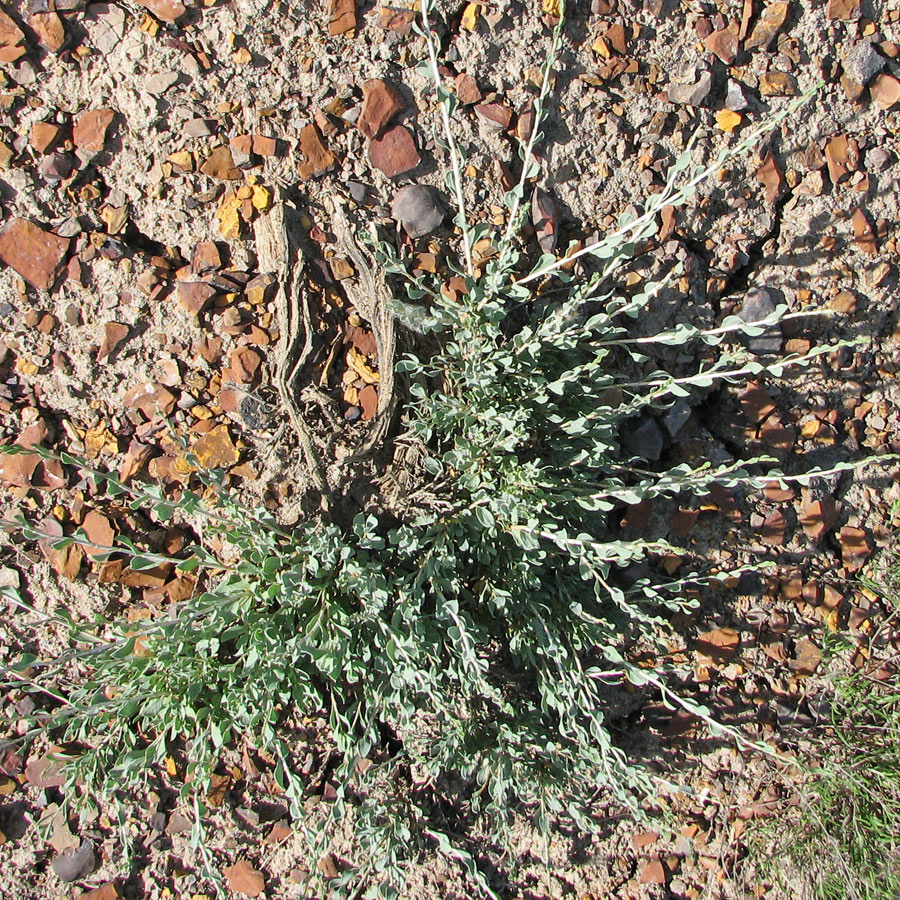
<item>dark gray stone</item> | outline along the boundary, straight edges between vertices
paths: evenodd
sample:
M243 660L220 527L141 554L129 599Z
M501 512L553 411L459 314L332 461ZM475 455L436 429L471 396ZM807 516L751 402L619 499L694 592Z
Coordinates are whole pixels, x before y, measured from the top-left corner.
M52 153L42 158L40 165L40 169L41 173L46 180L50 182L56 182L64 180L70 177L76 169L76 160L71 154L61 153Z
M752 288L745 293L741 309L738 315L744 322L753 322L763 320L774 311L776 305L769 291L763 288ZM774 325L761 335L744 339L747 347L751 352L758 355L775 354L780 352L782 344L782 332L779 325Z
M410 237L417 238L431 233L440 226L445 216L446 211L440 194L431 187L423 185L408 185L398 190L394 196L391 208L391 216L400 222Z
M56 875L63 881L68 883L77 881L85 877L93 871L97 862L95 854L93 841L88 839L83 841L77 849L66 851L57 855L52 861L52 867Z
M661 421L663 426L671 438L674 438L680 431L691 417L692 409L687 400L680 398L670 407L662 417Z
M348 190L353 200L357 203L361 205L365 204L369 190L368 186L358 181L348 181L347 186Z
M661 457L664 445L664 437L663 432L655 418L645 414L639 418L628 422L624 427L622 435L622 444L624 448L630 455L649 461L656 461Z

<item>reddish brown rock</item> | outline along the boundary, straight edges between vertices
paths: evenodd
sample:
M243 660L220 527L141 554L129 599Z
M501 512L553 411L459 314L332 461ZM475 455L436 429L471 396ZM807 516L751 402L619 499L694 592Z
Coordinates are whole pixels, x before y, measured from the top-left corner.
M126 392L123 402L126 407L139 409L148 419L155 419L159 413L166 417L174 411L176 400L176 396L160 383L144 382L135 386Z
M248 155L252 153L253 134L241 134L233 137L228 141L233 150L240 154Z
M855 209L851 216L851 221L854 231L854 242L865 255L874 256L877 252L877 246L875 233L869 220L865 212L861 209Z
M398 125L388 129L380 138L371 141L369 147L369 159L372 165L380 170L389 178L395 177L410 171L420 164L421 159L415 145L412 133L405 126Z
M645 862L641 870L639 878L639 884L665 884L666 880L666 871L661 860L657 857L653 857Z
M221 268L223 263L218 246L213 242L209 241L207 242L199 242L195 245L192 257L191 267L195 274L204 274Z
M25 35L12 19L0 9L0 62L13 62L25 55L26 49L22 44Z
M37 122L32 126L29 138L29 142L33 149L40 153L45 153L49 151L58 143L61 133L61 128L58 124L51 122Z
M362 410L362 419L366 421L373 419L377 413L378 403L378 396L376 388L372 385L367 385L359 391L359 404Z
M336 160L335 156L325 145L315 124L311 123L302 129L299 141L299 148L305 160L299 164L299 175L304 179L320 175L334 167Z
M786 21L790 4L787 0L783 2L773 2L766 7L744 44L744 49L748 51L755 49L767 50Z
M242 134L231 138L229 142L231 147L237 152L246 155L254 154L262 156L276 156L277 143L275 138L256 134Z
M239 384L255 386L258 380L259 371L263 360L261 354L252 347L245 345L235 349L230 355L230 370L233 380Z
M475 106L475 112L481 122L487 126L491 131L504 131L508 129L512 121L512 110L503 104L494 102L496 103L480 104Z
M178 0L139 0L140 4L158 18L163 21L171 24L175 24L186 14L186 6Z
M404 105L399 94L395 88L381 79L371 79L363 84L363 100L361 112L356 126L368 139L379 137L395 115L402 110Z
M70 241L51 232L45 231L27 219L13 218L0 232L0 260L12 268L35 289L50 291L65 270L65 259Z
M176 294L178 301L185 310L192 315L198 315L218 292L216 288L206 282L198 281L196 282L180 282L177 287Z
M739 48L739 44L737 36L730 29L723 29L713 32L705 39L704 44L707 50L711 52L726 64L731 65L736 59Z
M277 143L276 139L268 136L254 134L252 138L252 152L257 155L266 157L275 156L277 152Z
M41 44L53 53L59 53L66 41L66 32L61 18L55 11L33 13L29 18L29 25L35 31Z
M114 119L116 114L114 110L106 108L85 111L79 116L73 130L73 142L77 148L93 152L104 150L108 130Z
M329 22L328 29L330 35L350 34L354 33L357 26L356 7L355 0L329 0L328 9Z
M242 176L241 170L235 166L231 150L226 146L220 146L213 150L199 167L199 171L211 178L222 180L239 180Z
M482 102L483 96L474 77L466 73L460 73L455 80L455 87L458 100L463 105L472 105Z

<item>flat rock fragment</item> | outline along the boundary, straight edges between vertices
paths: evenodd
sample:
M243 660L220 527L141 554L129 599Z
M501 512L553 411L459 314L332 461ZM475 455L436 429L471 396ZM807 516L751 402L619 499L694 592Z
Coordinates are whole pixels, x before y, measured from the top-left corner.
M200 165L199 171L209 177L219 180L237 180L242 178L241 170L235 166L234 160L230 149L224 145L214 149Z
M59 53L65 43L66 37L65 29L61 17L54 11L36 12L30 15L28 23L38 37L40 43L53 53Z
M466 73L460 73L455 80L455 87L458 100L463 105L472 105L482 102L483 96L474 77Z
M357 126L366 137L372 139L380 136L396 114L402 110L404 105L398 92L394 87L381 79L370 79L363 84L363 103Z
M77 849L60 853L53 859L51 864L54 872L60 880L69 883L80 880L93 871L97 863L93 841L85 840Z
M703 72L695 82L688 84L673 84L668 86L667 91L670 102L695 107L700 107L705 105L711 91L713 82L712 72Z
M302 179L308 179L326 172L335 166L336 162L335 156L325 145L317 127L314 123L310 123L301 130L299 141L299 148L305 160L299 164L299 173Z
M769 291L764 288L751 288L745 293L742 305L738 315L746 323L763 321L775 311L775 304ZM746 345L753 353L760 354L778 353L781 349L782 333L779 325L775 325L762 335L745 338Z
M750 104L746 95L744 86L740 82L733 79L728 80L725 102L725 106L730 112L738 113L747 110Z
M0 10L0 62L14 62L22 57L27 49L21 44L24 40L24 34L11 17L7 15L4 11Z
M709 52L711 52L727 65L731 65L736 59L739 49L739 44L737 36L729 29L725 28L712 32L704 41L704 45Z
M380 137L371 141L369 147L369 159L372 165L379 169L386 177L391 178L398 176L410 171L420 164L421 158L416 148L412 133L404 126L398 125L390 128Z
M184 4L176 0L139 0L140 5L147 9L155 16L164 22L171 24L175 24L185 15L187 10Z
M861 10L861 0L828 0L826 7L826 17L831 20L852 21L859 19Z
M191 315L198 315L215 296L219 293L217 289L207 282L199 281L185 281L179 283L176 289L176 296L182 307Z
M890 110L900 102L900 80L894 76L889 74L880 74L872 83L870 90L872 97L878 105L884 110Z
M840 183L847 178L852 167L850 159L851 144L846 135L836 135L828 140L825 146L824 156L831 182L836 185Z
M855 209L851 216L851 221L854 231L854 242L862 252L869 256L874 256L877 252L877 247L875 233L871 224L865 212L861 209Z
M757 177L765 185L765 198L767 202L772 203L776 200L781 193L784 187L784 180L783 175L778 166L774 154L768 151L756 172Z
M50 291L64 271L66 254L69 248L70 241L51 232L45 231L30 221L19 217L12 219L0 232L0 260L12 268L37 290Z
M511 109L502 103L495 102L491 103L482 103L475 106L474 108L476 115L481 123L486 126L488 130L499 133L508 129L512 122L513 113Z
M424 185L409 185L399 189L394 196L391 207L391 216L401 223L409 236L413 238L418 238L431 233L441 225L446 213L441 197L434 188Z
M29 137L29 142L33 149L42 154L50 151L59 141L61 137L61 127L57 124L53 122L36 122L31 129Z
M114 110L109 108L100 108L87 111L81 114L76 121L73 131L73 142L77 148L94 152L102 151L105 147L108 130L112 123L116 114Z
M744 43L744 49L748 51L756 49L768 50L780 30L786 21L790 6L790 2L772 2L764 10Z
M148 93L154 96L160 96L176 83L180 77L178 72L171 70L168 70L152 74L144 83L144 90Z
M357 26L357 17L355 0L329 0L328 7L328 30L330 35L353 34Z

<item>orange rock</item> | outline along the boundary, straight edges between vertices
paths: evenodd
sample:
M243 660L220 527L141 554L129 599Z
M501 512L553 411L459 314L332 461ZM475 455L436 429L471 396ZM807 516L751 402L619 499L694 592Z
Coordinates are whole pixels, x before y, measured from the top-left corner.
M267 157L276 155L277 149L277 139L267 136L255 134L252 137L252 152L257 155Z
M859 18L860 14L860 0L828 0L826 8L826 15L828 19L833 20L853 21Z
M856 209L851 216L851 220L854 230L854 241L861 251L870 256L874 256L877 252L877 247L875 234L871 224L865 212L861 209Z
M58 124L51 122L37 122L32 126L29 138L29 142L33 149L40 153L46 153L56 145L59 140L61 132L61 128Z
M12 19L0 9L0 62L14 62L25 54L26 48L21 45L25 35Z
M0 260L11 267L35 289L47 291L51 290L65 269L65 259L70 243L69 239L44 230L28 220L14 217L0 232Z
M328 12L329 18L328 30L330 35L337 35L355 32L357 26L356 7L355 0L329 0Z
M299 141L299 148L305 160L299 164L299 173L304 180L322 174L335 166L336 160L335 156L324 144L318 130L314 124L310 123L302 129Z
M362 419L367 421L373 419L377 413L378 403L378 394L376 388L372 385L367 385L359 391L359 405L362 410Z
M36 33L41 44L54 53L59 53L66 41L66 32L61 18L55 11L39 13L33 13L29 18L29 24Z
M220 146L213 150L199 167L200 172L212 178L220 180L239 180L242 176L241 170L235 166L233 157L230 150L227 146Z
M73 132L73 142L77 148L89 151L102 151L105 145L107 132L114 119L116 114L114 110L107 108L100 108L82 113L77 120Z
M644 864L639 879L639 884L664 884L666 880L666 872L661 860L657 857L653 857Z
M206 469L230 467L238 462L239 454L231 439L227 425L222 424L215 427L193 443L191 450L200 466Z

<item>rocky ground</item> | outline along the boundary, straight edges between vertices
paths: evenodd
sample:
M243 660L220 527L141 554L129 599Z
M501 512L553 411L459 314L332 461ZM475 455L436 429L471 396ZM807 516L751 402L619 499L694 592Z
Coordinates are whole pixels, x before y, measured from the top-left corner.
M284 336L274 301L276 274L260 267L254 228L288 198L300 211L307 290L323 350L314 375L349 435L377 416L380 385L376 344L368 324L346 300L356 272L332 232L327 198L338 197L357 226L377 223L423 271L444 271L455 246L443 182L444 151L435 140L432 85L417 67L425 52L405 2L395 6L277 2L13 0L0 11L0 427L5 438L71 450L130 479L153 479L173 490L193 477L182 440L205 466L225 466L230 482L290 520L301 512L304 470L272 380ZM642 457L674 463L774 453L791 472L899 449L896 376L900 353L896 306L900 160L900 9L890 2L597 0L570 5L540 158L542 191L531 246L550 233L559 247L602 233L664 183L667 168L692 137L703 160L822 80L824 86L752 156L729 162L693 205L662 214L657 235L628 275L633 287L663 259L683 261L680 301L654 307L643 327L718 320L735 310L828 308L831 317L788 324L761 339L788 353L853 339L801 375L730 387L641 423L629 437ZM838 664L865 666L868 640L889 612L857 576L883 559L896 523L892 471L884 467L831 477L794 490L773 486L744 496L723 490L679 506L632 507L623 518L626 534L654 527L689 550L717 546L736 561L771 559L779 565L770 577L718 594L684 630L671 658L694 666L694 690L723 717L792 754L819 728L822 651L830 633L847 633L856 648ZM498 863L497 879L508 897L706 898L785 895L744 863L747 825L786 807L794 789L768 765L705 738L690 717L650 704L633 723L648 754L660 753L693 790L663 797L674 832L660 835L613 816L607 834L588 846L560 833L545 868L528 827L516 831L517 871ZM135 855L124 856L112 807L81 824L59 817L59 783L39 743L26 759L9 743L0 764L0 897L196 897L210 891L172 788L178 772L161 773L160 791L125 809L123 827ZM469 153L465 173L472 218L502 224L502 194L518 171L515 136L525 134L557 6L554 0L440 4L442 73L461 103L453 126ZM308 897L303 844L270 777L238 757L227 761L209 825L209 846L229 888L248 896ZM167 570L139 576L73 549L58 552L12 538L2 549L2 577L46 613L62 603L83 617L117 609L141 619L192 593L192 582ZM95 504L89 482L35 455L0 462L4 511L22 510L54 535L82 526L100 545L137 527L126 511ZM12 659L26 647L61 648L53 629L11 606L0 623L0 645ZM410 890L434 898L471 895L452 861L433 857L414 865ZM8 738L32 700L11 689L2 700ZM326 880L343 864L339 844L318 866Z

